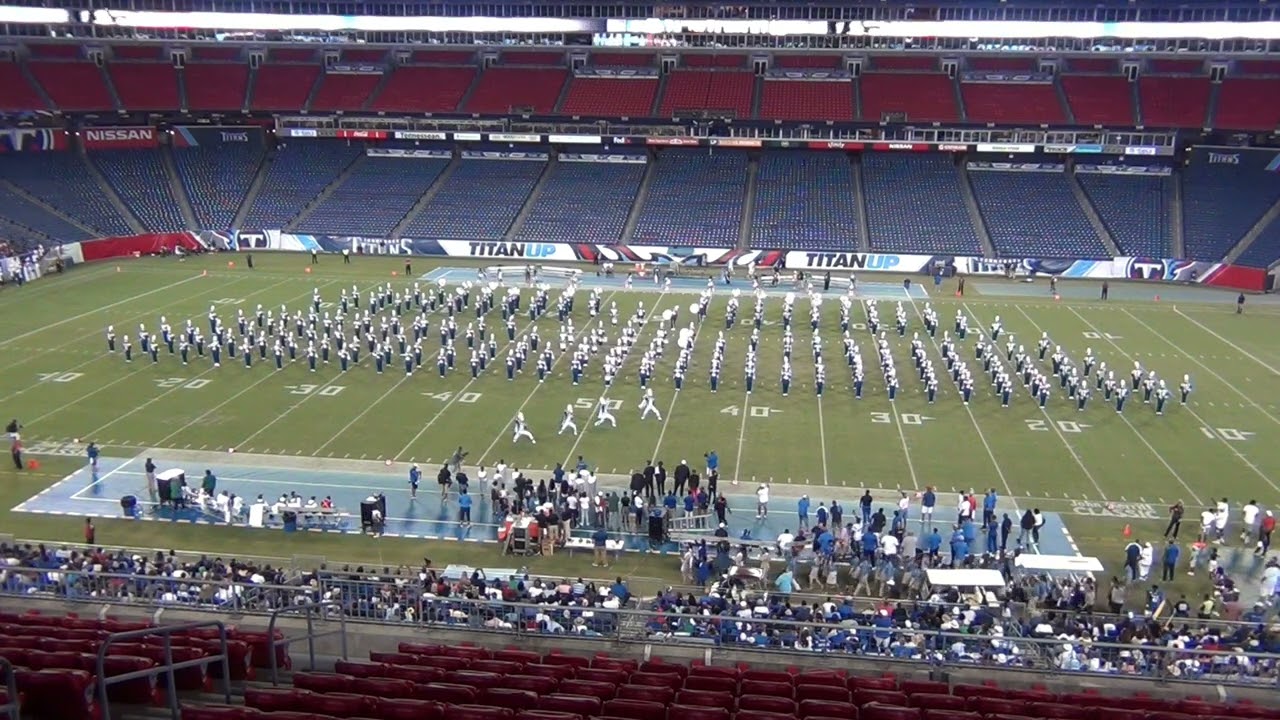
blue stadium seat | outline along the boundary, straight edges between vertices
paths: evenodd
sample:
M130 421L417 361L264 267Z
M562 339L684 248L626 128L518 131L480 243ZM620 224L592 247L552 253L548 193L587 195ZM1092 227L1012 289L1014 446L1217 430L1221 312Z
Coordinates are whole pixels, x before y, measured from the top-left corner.
M959 183L960 178L951 156L931 154L917 155L898 155L890 153L867 153L862 156L864 191L866 199L871 249L879 251L910 253L936 253L982 255L982 247L965 206Z
M671 149L658 154L648 195L640 214L633 239L638 244L683 245L729 248L738 246L745 195L748 158L744 152L721 152L709 153L705 150Z
M1280 219L1270 223L1237 260L1237 264L1254 267L1268 268L1272 264L1280 260Z
M105 195L78 152L20 153L6 154L0 161L0 177L10 182L69 216L96 230L99 236L130 235L133 231Z
M809 250L828 249L857 249L860 236L860 216L854 193L852 165L845 153L776 152L764 154L760 160L749 247Z
M1190 260L1219 261L1232 249L1280 196L1280 173L1262 171L1254 157L1246 154L1243 164L1209 163L1195 158L1183 171L1183 214L1185 251Z
M565 242L580 241L609 244L619 242L646 168L646 163L611 163L568 161L562 159L550 169L540 194L533 204L518 234L519 240L532 241Z
M110 150L93 152L88 156L119 197L130 210L146 230L162 232L179 231L187 228L177 201L173 195L168 176L160 155L161 150Z
M1093 228L1070 187L1065 171L1028 172L981 170L970 170L969 175L979 207L998 255L1006 257L1101 258L1110 257L1108 250Z
M1172 176L1121 174L1106 174L1078 172L1076 176L1123 255L1160 258L1172 256L1172 215L1174 183Z
M244 222L245 227L267 229L281 228L294 218L320 193L365 151L360 145L337 141L305 140L288 144L280 148L267 172L263 186Z
M173 150L175 166L199 228L223 232L231 229L237 211L248 193L265 151L260 142L246 142L177 148Z
M300 232L362 236L379 238L386 237L436 180L449 163L449 158L407 158L363 157L338 187L295 228Z
M545 162L529 160L463 158L425 207L407 226L403 235L420 238L500 240L512 224L546 166Z
M0 210L7 224L4 238L8 240L18 239L39 240L30 233L38 233L57 241L70 242L91 239L93 235L68 222L61 217L50 212L43 207L34 203L0 185Z

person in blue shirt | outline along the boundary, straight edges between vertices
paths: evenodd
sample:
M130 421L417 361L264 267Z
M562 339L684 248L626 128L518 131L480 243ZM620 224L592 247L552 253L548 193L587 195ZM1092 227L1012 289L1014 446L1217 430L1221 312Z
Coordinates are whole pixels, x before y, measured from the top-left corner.
M879 544L879 538L874 532L864 531L861 540L864 557L870 560L874 560Z
M421 471L416 463L411 466L409 471L408 478L411 494L411 499L416 499L416 495L421 478Z
M927 486L922 496L922 505L921 509L922 519L922 523L926 526L932 526L932 518L937 499L933 486Z
M86 453L88 458L89 464L93 471L96 472L98 468L98 461L100 453L99 449L94 442L90 442L86 449Z
M975 542L977 534L977 527L972 519L968 519L963 523L961 525L961 531L965 542L971 545Z
M458 497L459 515L459 522L463 528L469 528L471 525L472 498L465 489L461 489Z
M951 568L962 567L969 553L969 546L964 537L963 531L958 527L951 539Z
M998 539L999 525L993 512L988 519L986 527L986 552L993 556L998 554L999 543Z
M934 527L932 533L926 536L924 546L931 559L936 561L939 557L942 540L938 528Z
M205 494L210 497L215 495L217 483L217 479L211 471L211 470L206 469L202 482L202 489Z
M1175 540L1170 540L1164 549L1162 561L1162 582L1173 581L1178 560L1180 556L1180 548Z
M799 518L798 529L804 529L809 527L809 517L810 501L807 495L802 495L797 504L797 510Z
M829 526L829 514L827 509L821 501L816 512L816 521L818 526L825 527Z
M784 569L782 573L777 577L774 583L780 593L785 596L794 592L795 588L795 584L794 577L790 569Z
M718 472L718 454L713 450L705 454L707 473L709 475L714 472Z
M592 535L594 559L593 562L593 567L608 567L607 560L607 542L609 537L607 530L603 527L598 527Z
M995 515L998 497L995 488L991 488L984 497L983 502L983 522L984 526L989 524L991 520Z
M818 537L817 542L820 554L829 557L833 554L835 542L835 536L830 530L824 529Z

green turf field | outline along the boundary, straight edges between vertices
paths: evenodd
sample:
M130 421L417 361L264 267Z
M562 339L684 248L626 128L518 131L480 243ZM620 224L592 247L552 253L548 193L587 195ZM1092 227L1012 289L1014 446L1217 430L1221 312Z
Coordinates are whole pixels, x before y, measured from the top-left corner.
M1262 306L1237 317L1231 297L1196 293L1181 300L1067 300L1093 291L1067 292L1057 302L1042 289L1030 298L971 290L962 301L948 282L930 300L948 330L958 309L968 314L973 331L999 318L1031 350L1043 330L1078 363L1087 347L1123 377L1136 359L1175 386L1184 373L1192 376L1196 389L1186 407L1173 398L1160 418L1136 396L1119 415L1096 394L1083 413L1056 388L1044 411L1023 391L1003 410L976 366L977 393L966 407L945 374L937 403L928 405L909 361L908 340L921 326L922 301L904 303L911 329L903 340L888 328L903 389L895 403L886 399L869 334L857 334L868 367L863 400L854 400L841 349L837 303L824 304L822 332L828 371L824 397L814 395L806 299L797 301L793 386L789 398L779 394L781 299L769 299L754 393L743 392L742 361L751 328L751 300L744 297L738 325L726 331L728 347L719 393L708 391L706 369L729 295L719 289L700 335L683 393L672 392L673 345L658 367L655 389L664 421L639 419L638 352L629 356L610 396L620 402L617 429L589 427L590 408L600 391L598 363L580 388L570 385L566 358L541 385L530 370L508 383L500 361L473 381L461 355L459 369L443 380L435 372L433 335L422 368L408 379L396 360L381 377L365 365L340 375L333 364L310 374L301 361L277 373L269 360L246 370L238 358L225 358L219 370L203 359L185 367L163 350L158 365L136 351L132 365L105 351L104 330L110 322L122 336L145 322L154 333L163 314L177 330L189 316L207 333L205 314L212 303L231 325L237 307L305 308L315 287L331 301L342 286L407 285L399 259L361 257L347 267L329 256L309 275L302 256L257 257L257 270L227 267L226 257L128 261L96 265L0 294L0 414L21 419L31 449L95 440L112 457L133 457L148 447L359 459L438 460L460 444L486 465L502 460L536 472L582 455L603 473L624 473L652 458L700 460L705 451L718 451L723 477L860 494L860 489L995 488L1018 503L1063 513L1082 551L1115 560L1122 525L1157 535L1168 503L1185 500L1190 521L1211 497L1280 507L1280 314ZM115 544L172 546L276 556L315 551L340 559L365 560L373 541L347 537L299 538L205 527L115 523L98 533ZM0 475L0 528L19 537L78 540L75 519L11 513L9 509L80 464L79 458L39 457L43 468L20 478L8 465ZM694 301L690 294L605 290L605 305L616 301L623 319L642 301L652 314ZM422 543L378 544L386 562L412 562L423 555ZM509 421L523 411L539 443L512 445ZM578 404L579 437L555 435L564 405ZM676 568L649 557L629 560L635 573L664 577ZM479 548L448 544L428 552L476 559ZM579 333L595 327L582 302L574 314ZM538 323L545 341L554 337L554 312ZM941 354L925 336L926 354L941 368ZM881 320L892 325L892 304L881 300ZM641 348L653 337L657 322L640 330ZM972 364L972 331L960 354ZM557 571L574 566L558 557L546 563ZM420 259L413 264L418 275L432 269ZM855 303L853 321L865 320Z

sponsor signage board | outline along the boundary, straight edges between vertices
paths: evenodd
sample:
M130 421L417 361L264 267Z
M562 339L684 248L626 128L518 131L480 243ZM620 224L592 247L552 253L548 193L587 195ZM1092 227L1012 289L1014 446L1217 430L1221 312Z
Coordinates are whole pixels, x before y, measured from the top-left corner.
M137 125L137 127L88 128L80 132L85 149L134 149L153 148L159 145L159 138L157 128Z

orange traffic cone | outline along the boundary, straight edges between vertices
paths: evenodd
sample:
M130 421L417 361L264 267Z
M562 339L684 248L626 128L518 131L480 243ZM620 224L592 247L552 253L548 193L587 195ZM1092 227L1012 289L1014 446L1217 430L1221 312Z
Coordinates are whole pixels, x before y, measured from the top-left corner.
M311 274L312 270L309 266L305 268L304 272L307 274Z
M227 266L229 268L234 268L235 264L234 261L228 261Z
M1132 533L1131 524L1125 524L1123 531L1123 537L1127 538L1131 537Z
M394 277L398 276L398 272L394 270L392 271L391 272L391 276Z
M1160 297L1157 293L1157 295L1155 295L1154 300L1156 302L1160 302Z
M34 470L38 470L40 466L39 460L28 460L28 469Z

